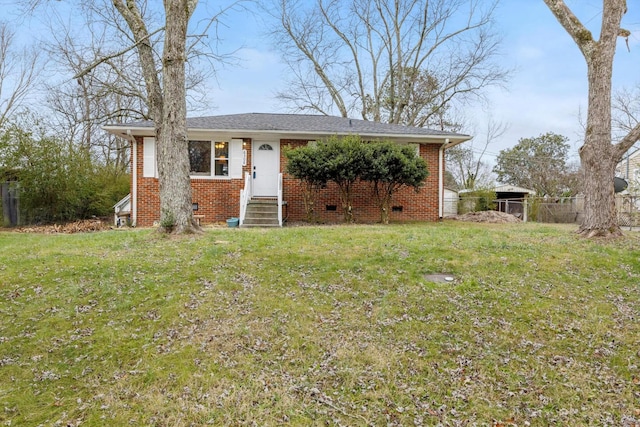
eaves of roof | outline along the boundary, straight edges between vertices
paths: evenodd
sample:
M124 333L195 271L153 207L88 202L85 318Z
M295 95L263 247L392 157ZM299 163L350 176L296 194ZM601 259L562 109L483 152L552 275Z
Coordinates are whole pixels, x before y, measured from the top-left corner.
M429 129L338 117L314 115L249 113L229 115L187 118L187 127L190 134L211 134L232 135L236 137L267 137L311 139L327 137L331 135L340 135L357 134L364 138L377 139L389 139L397 141L411 141L431 143L446 143L451 147L472 138L468 135ZM102 128L113 134L129 139L133 136L154 136L154 124L150 121L143 121L127 124L109 125Z

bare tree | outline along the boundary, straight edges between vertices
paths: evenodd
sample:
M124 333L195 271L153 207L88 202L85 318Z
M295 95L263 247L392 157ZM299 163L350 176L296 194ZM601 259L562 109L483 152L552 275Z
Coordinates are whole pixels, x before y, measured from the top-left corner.
M640 123L640 84L632 88L622 88L614 92L612 101L613 113L613 131L615 140L621 139L636 126Z
M640 137L640 125L636 124L616 143L612 143L612 70L618 37L628 38L631 32L621 27L622 18L627 11L627 0L603 0L602 17L599 40L595 40L592 34L566 4L563 0L543 0L577 45L586 60L588 79L588 109L584 144L579 151L584 178L584 188L586 199L584 220L577 232L587 237L621 235L615 210L614 179L616 166L624 154Z
M145 86L139 83L144 80L135 49L130 48L136 44L116 8L99 2L80 3L77 15L72 24L52 11L53 16L49 23L51 37L43 42L51 58L49 69L57 68L58 81L47 84L47 100L54 113L52 119L59 124L58 128L67 132L67 137L76 142L79 148L89 150L100 160L117 171L124 171L128 163L128 143L101 130L101 125L152 119L147 104ZM212 57L211 52L205 52L199 44L190 42L187 54L190 65L186 69L187 104L192 111L207 105L204 87L205 79L214 71L214 66L201 67L199 59ZM164 29L160 14L147 11L144 17L146 23L157 28L150 39L155 53L156 69L161 70L162 35ZM203 36L199 34L192 40L202 40ZM78 78L69 79L70 75Z
M279 94L280 99L301 111L311 111L323 114L338 114L345 117L357 114L368 120L419 126L432 125L433 120L454 101L463 101L480 94L484 87L503 83L508 73L493 62L499 50L499 40L492 31L492 17L498 1L462 0L439 0L426 2L417 0L316 0L310 4L299 0L276 0L270 12L277 22L274 26L273 37L292 73L288 88Z
M191 207L192 193L190 182L186 121L186 104L185 73L187 26L197 4L197 0L165 0L165 36L162 60L162 81L156 65L151 35L139 6L135 1L113 0L113 5L124 19L132 35L145 83L150 114L154 121L157 144L161 215L160 220L161 229L178 233L190 232L200 228L194 220Z
M121 26L117 25L119 16L114 9L88 7L79 11L74 25L55 15L49 22L51 37L42 43L50 58L48 68L61 77L46 84L47 103L52 112L49 119L66 139L74 143L76 148L90 152L93 158L109 168L111 172L117 175L128 172L129 160L129 142L104 132L100 127L106 124L123 123L150 118L146 104L146 92L140 84L142 78L135 51L129 51L119 56L114 57L95 67L89 73L82 73L96 58L105 56L114 46L131 45L131 39ZM70 79L75 74L78 78ZM83 22L83 26L76 23Z
M445 154L446 168L451 174L455 180L458 189L464 189L473 190L481 188L489 188L493 183L493 177L490 166L483 159L489 145L494 141L502 136L510 128L507 124L500 122L496 122L489 117L486 123L486 127L482 135L474 138L466 144L456 146L447 150Z
M15 40L15 33L9 28L8 24L0 22L0 127L21 107L24 100L34 88L39 72L39 56L35 50L23 49L17 48Z
M140 112L154 122L157 145L157 154L160 194L160 229L180 233L196 231L200 229L194 220L191 206L191 188L186 130L187 87L194 82L187 77L187 59L202 55L200 44L218 21L220 16L240 2L232 1L220 7L218 12L196 26L205 27L203 32L190 37L187 32L188 25L197 4L198 0L164 0L161 10L151 2L143 0L107 0L91 2L77 0L78 10L86 11L97 22L111 25L126 43L95 42L77 58L70 52L72 68L75 74L73 78L81 86L76 107L83 110L82 102L90 102L97 87L104 86L115 73L120 83L126 83L118 88L129 93L117 93L122 96L141 96L144 100L144 107ZM132 77L122 66L128 67L128 55L133 52L137 53L136 63L144 84L139 91L139 80ZM31 12L46 1L42 0L23 0L22 4ZM100 33L91 31L92 27L86 30L90 37L100 38ZM196 79L205 77L198 69L191 68ZM214 61L225 57L211 54L206 58ZM79 115L86 119L90 109L85 108ZM121 108L129 108L132 104L118 103ZM84 141L92 134L82 131ZM108 72L96 70L106 67L111 68ZM155 49L160 42L164 45L162 49ZM107 114L118 114L112 111Z
M68 76L79 74L98 56L107 49L107 40L114 41L114 35L108 35L106 27L95 28L88 22L85 28L92 27L90 42L82 46L75 40L82 40L66 24L52 25L51 38L45 45L50 58L49 67L63 77L46 84L47 102L53 113L50 118L61 136L75 144L78 149L90 152L93 157L117 174L127 172L129 156L128 142L104 132L100 127L105 124L122 123L149 118L145 101L145 92L139 83L142 79L134 53L130 52L115 58L76 79L69 80Z

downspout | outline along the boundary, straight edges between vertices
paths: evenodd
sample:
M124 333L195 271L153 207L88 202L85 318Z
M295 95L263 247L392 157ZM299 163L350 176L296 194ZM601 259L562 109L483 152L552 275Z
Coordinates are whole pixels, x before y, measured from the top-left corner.
M439 150L439 157L438 162L439 162L438 185L438 196L439 204L438 209L439 213L439 219L441 220L443 219L444 197L444 152L449 143L449 138L446 138L444 143L441 146Z
M130 204L131 202L131 225L135 226L137 222L137 143L136 139L132 135L131 130L127 130L127 138L131 143L131 170L132 178L131 199Z

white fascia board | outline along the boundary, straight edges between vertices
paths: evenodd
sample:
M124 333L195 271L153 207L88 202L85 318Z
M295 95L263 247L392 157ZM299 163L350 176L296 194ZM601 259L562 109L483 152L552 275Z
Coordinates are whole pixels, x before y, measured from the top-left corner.
M189 137L205 137L213 135L222 138L226 137L231 138L251 138L255 140L263 139L274 140L289 139L312 140L319 140L330 137L333 135L343 136L350 135L350 133L333 133L301 131L284 131L256 130L246 130L238 129L234 130L224 129L188 129ZM360 133L359 135L362 139L369 140L391 140L397 142L431 143L442 144L449 140L447 148L469 140L473 137L466 135L422 135L400 134L376 134Z
M155 128L141 127L131 127L116 125L106 126L102 126L102 129L112 134L130 140L134 136L155 136Z
M245 137L256 139L264 138L275 139L300 139L315 140L329 137L333 135L343 136L351 134L343 132L339 133L300 131L262 130L232 129L188 129L188 133L189 137L207 137L214 134L218 137L240 138ZM401 142L435 143L440 144L444 143L448 140L447 148L451 147L460 143L470 140L472 137L468 135L439 135L389 134L382 134L360 133L359 136L364 139L373 140L390 140ZM129 135L142 136L154 136L155 132L155 128L145 127L129 127L117 125L119 126L102 126L103 129L115 135L130 139Z

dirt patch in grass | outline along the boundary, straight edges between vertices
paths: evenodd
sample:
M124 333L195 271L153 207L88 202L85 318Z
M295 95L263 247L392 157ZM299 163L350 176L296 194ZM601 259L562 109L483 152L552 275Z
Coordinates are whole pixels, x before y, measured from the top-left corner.
M458 215L450 218L456 220L469 222L490 223L517 223L522 222L520 219L513 215L497 211L483 211L481 212L470 212L462 215Z
M99 231L112 229L114 227L105 221L100 219L92 219L88 220L80 220L63 224L58 224L38 225L18 227L12 230L16 232L25 233L55 234L60 233L68 234Z

